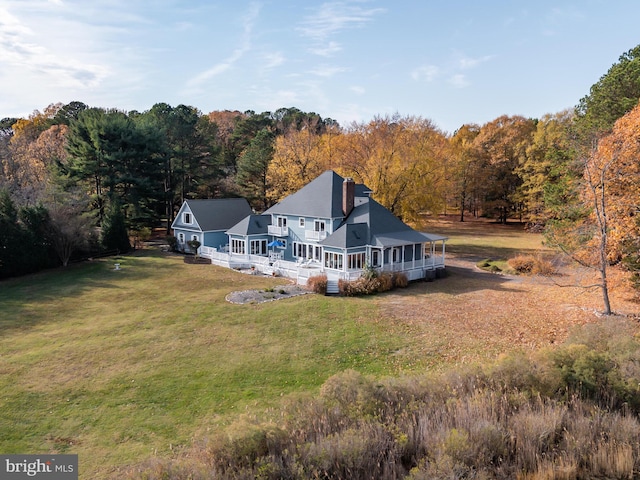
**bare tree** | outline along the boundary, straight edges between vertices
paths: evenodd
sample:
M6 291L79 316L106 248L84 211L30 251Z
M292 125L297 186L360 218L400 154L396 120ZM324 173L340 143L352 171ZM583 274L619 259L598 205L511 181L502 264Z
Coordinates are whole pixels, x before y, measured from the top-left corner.
M584 288L597 288L601 290L603 303L603 314L612 315L609 293L609 284L607 272L610 261L608 257L609 245L609 198L607 190L617 163L617 155L608 156L598 149L596 142L583 162L583 176L581 200L578 205L567 205L566 215L563 219L549 223L545 232L548 244L557 248L578 264L596 272L597 282L579 285Z
M49 215L48 230L48 235L57 254L64 267L66 267L73 253L86 246L91 228L91 220L84 212L86 208L87 201L82 199L82 194L64 193L51 194L47 207Z

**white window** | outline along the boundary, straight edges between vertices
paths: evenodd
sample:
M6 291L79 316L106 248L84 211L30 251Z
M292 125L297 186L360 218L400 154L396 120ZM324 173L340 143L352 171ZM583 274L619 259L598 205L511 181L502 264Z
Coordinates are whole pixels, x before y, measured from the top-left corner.
M179 233L178 235L178 239L179 243L183 243L185 242L185 238L184 233Z
M347 260L348 269L361 269L365 267L366 256L364 252L361 253L349 254Z
M297 242L293 242L292 247L292 252L294 257L301 258L306 258L307 249L307 245L303 243Z
M198 235L192 235L192 240L195 241L199 241Z
M231 239L231 252L237 254L245 254L245 246L246 244L244 240L236 239Z
M277 217L277 226L282 228L287 227L287 217Z
M321 220L315 220L314 223L314 231L319 232L324 232L325 230L325 221Z
M297 242L293 242L292 246L292 250L293 256L298 258L305 259L309 259L313 257L314 250L313 245L304 243Z
M267 241L264 239L260 239L258 240L251 240L250 243L250 253L253 255L265 255L267 251Z
M381 265L380 262L380 252L377 250L372 250L371 255L372 255L371 264L374 267L378 267Z
M192 217L191 213L187 212L184 212L183 215L183 223L186 224L192 224Z
M305 226L305 218L299 218L299 226L300 228L304 228Z
M337 269L341 270L343 267L343 254L329 252L325 252L324 259L324 265L326 268Z

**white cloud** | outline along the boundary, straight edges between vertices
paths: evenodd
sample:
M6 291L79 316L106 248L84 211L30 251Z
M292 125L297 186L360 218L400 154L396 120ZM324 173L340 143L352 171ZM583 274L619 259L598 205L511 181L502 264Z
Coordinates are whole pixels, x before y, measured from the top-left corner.
M3 7L0 11L0 66L5 70L16 68L37 76L42 76L49 86L81 88L88 88L97 86L108 75L109 71L107 67L83 61L79 50L73 51L61 47L56 50L50 43L42 43L41 38L47 38L46 32L38 32ZM50 2L61 6L62 2Z
M323 44L309 49L310 52L316 55L326 57L330 57L343 49L339 43L334 41L330 41L327 45Z
M464 88L469 86L470 84L465 75L461 74L454 74L454 75L450 77L449 81L454 87L459 88Z
M339 73L343 72L347 70L346 68L334 66L326 65L321 65L309 71L310 73L317 76L329 78Z
M472 85L467 75L462 72L474 69L480 65L493 59L495 55L488 55L472 58L460 53L455 53L451 59L446 64L444 68L436 65L424 65L414 69L411 73L412 80L419 81L432 82L440 78L446 78L449 83L457 88L463 88Z
M466 70L474 68L483 63L487 62L491 60L496 57L493 55L487 55L482 57L472 58L464 56L458 59L458 67L463 70Z
M414 80L419 81L425 81L430 82L434 80L439 76L440 72L440 68L434 65L427 65L416 68L412 71L411 76Z
M198 87L212 78L228 70L246 54L251 48L251 37L253 28L260 11L260 5L256 3L252 3L249 11L243 20L243 32L239 43L239 47L235 49L229 57L198 74L187 82L187 87Z
M354 86L350 87L350 90L357 95L364 95L366 92L365 88L360 86Z
M264 56L265 65L264 66L265 69L270 69L275 68L284 64L285 62L285 56L280 52L272 52L274 53L269 53Z
M337 35L341 30L360 28L371 22L375 16L386 11L382 8L365 8L359 2L338 1L324 3L311 15L307 16L297 30L305 37L311 39L315 45L309 49L312 53L323 56L330 56L341 50L340 44L332 40L328 49L324 45L326 40Z

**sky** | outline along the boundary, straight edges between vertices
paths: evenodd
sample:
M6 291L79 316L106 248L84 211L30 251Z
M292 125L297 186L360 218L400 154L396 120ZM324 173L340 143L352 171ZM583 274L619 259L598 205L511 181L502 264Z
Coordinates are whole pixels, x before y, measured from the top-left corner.
M468 123L484 124L504 114L537 118L573 107L623 54L640 43L640 1L632 0L521 1L517 0L255 0L0 0L0 117L26 117L52 103L80 101L92 107L144 111L161 102L176 106L184 103L207 113L215 110L272 111L289 106L331 118L346 126L393 114L426 118L448 134Z

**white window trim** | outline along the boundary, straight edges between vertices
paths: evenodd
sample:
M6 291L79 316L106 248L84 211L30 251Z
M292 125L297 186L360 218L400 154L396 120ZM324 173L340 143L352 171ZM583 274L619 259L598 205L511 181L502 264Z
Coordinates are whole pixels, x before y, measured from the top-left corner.
M191 212L183 212L183 223L187 225L189 225L193 224L193 216Z
M325 268L333 269L338 270L343 270L344 266L344 253L330 252L324 251L324 261L323 263Z
M231 243L230 248L232 254L245 255L246 253L246 241L242 239L231 239Z
M250 254L255 255L267 255L267 239L254 239L250 241Z
M299 219L299 227L301 228L305 228L305 218L301 217Z

